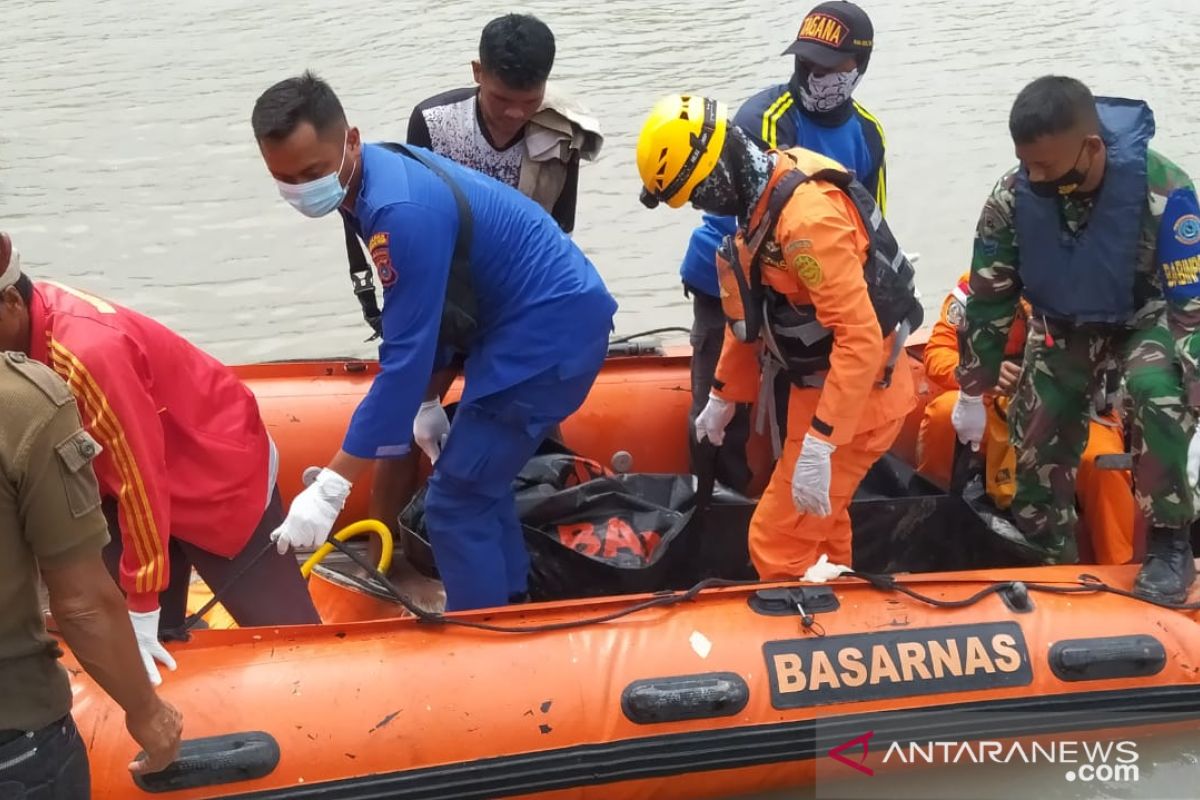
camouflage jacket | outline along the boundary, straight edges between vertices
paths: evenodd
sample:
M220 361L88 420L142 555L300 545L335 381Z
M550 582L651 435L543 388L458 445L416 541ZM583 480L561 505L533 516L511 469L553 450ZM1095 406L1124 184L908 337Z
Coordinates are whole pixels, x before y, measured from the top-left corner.
M975 235L970 275L970 299L966 306L964 350L958 372L959 384L970 393L980 393L995 384L1022 291L1017 240L1014 219L1017 166L998 181L984 205ZM1134 289L1136 310L1132 326L1139 328L1153 326L1166 310L1184 374L1189 400L1194 407L1200 406L1200 297L1181 304L1167 301L1157 257L1157 238L1167 197L1178 188L1193 186L1190 178L1181 168L1151 149L1147 158L1148 196L1138 249ZM1061 201L1063 221L1073 234L1086 224L1092 205L1090 199L1069 196Z

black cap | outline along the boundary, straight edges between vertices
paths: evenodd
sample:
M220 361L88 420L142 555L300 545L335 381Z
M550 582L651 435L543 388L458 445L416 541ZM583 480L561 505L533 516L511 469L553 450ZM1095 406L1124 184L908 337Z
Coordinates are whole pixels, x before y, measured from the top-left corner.
M870 55L873 45L873 26L865 11L848 0L831 0L815 7L805 17L797 34L796 41L784 51L783 55L792 54L827 68L835 67L851 56L861 60Z

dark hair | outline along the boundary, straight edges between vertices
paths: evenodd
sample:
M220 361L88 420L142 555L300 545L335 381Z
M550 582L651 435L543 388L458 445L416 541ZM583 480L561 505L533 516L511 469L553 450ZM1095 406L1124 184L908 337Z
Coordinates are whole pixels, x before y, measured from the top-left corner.
M1089 132L1099 132L1099 121L1093 94L1083 83L1075 79L1061 76L1043 76L1030 83L1018 94L1010 113L1009 124L1010 134L1016 144L1028 144L1044 136L1062 133L1083 125Z
M13 285L15 287L25 306L28 307L31 303L33 287L32 281L24 271Z
M511 89L520 90L530 89L545 83L553 65L555 54L555 42L553 34L548 26L532 15L510 14L491 20L484 28L480 40L479 52L482 69L498 78Z
M281 140L287 138L301 123L308 122L320 134L336 123L347 123L343 108L331 87L312 72L306 70L301 76L286 79L275 84L260 95L254 106L251 118L252 128L257 140Z

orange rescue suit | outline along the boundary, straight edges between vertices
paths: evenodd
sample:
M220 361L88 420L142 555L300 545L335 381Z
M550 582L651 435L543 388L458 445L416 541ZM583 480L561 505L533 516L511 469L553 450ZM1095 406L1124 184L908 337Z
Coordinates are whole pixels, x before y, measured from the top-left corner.
M829 369L820 388L790 388L787 429L781 454L750 524L749 544L752 561L763 580L801 576L824 553L835 563L851 564L851 527L848 506L857 486L871 465L892 445L916 399L910 370L896 369L888 386L880 386L895 334L883 337L869 297L863 269L871 240L850 198L837 185L813 179L800 185L782 210L771 241L760 253L763 281L796 305L813 305L819 323L833 332L834 339ZM823 518L797 512L791 496L792 475L805 435L809 432L837 446L831 460L830 515ZM741 343L727 326L713 391L724 400L745 403L755 402L761 377L762 342ZM751 216L748 228L753 231L765 212L771 190L786 172L796 166L809 174L841 165L811 151L796 149L777 153L777 165ZM746 255L743 229L739 229L735 245Z
M1132 545L1135 510L1129 472L1095 469L1095 458L1099 455L1125 452L1120 416L1113 411L1101 421L1093 420L1077 476L1077 492L1083 521L1090 535L1098 563L1128 563L1134 555ZM951 424L951 414L958 397L958 384L954 374L959 362L957 327L969 294L969 274L965 274L944 301L939 318L932 330L924 351L925 374L932 390L943 392L928 403L921 423L917 449L919 472L943 485L949 484L956 435ZM989 402L988 426L983 443L988 464L989 493L1004 507L1011 498L1011 480L997 479L994 473L1001 468L1014 469L1015 462L1008 442L1006 421ZM1006 349L1006 357L1021 359L1027 334L1028 307L1023 301ZM988 451L989 440L1003 446L1003 452Z

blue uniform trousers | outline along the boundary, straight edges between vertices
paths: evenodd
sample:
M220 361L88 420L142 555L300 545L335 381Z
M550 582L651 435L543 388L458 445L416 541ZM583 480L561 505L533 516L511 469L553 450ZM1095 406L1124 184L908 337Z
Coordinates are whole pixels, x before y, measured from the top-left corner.
M595 369L581 376L561 380L553 370L500 392L462 403L456 411L447 441L427 486L425 520L435 560L445 587L448 612L505 605L511 596L526 592L529 557L516 511L512 483L535 452L549 430L580 407L599 372L599 363Z

